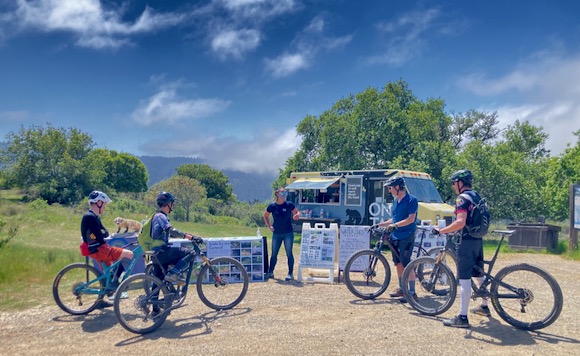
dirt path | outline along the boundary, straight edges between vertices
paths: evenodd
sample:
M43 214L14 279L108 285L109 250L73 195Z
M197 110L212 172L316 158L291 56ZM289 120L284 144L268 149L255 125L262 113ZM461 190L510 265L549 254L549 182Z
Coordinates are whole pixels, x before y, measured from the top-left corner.
M545 268L558 280L563 290L565 301L562 314L555 324L538 332L527 332L515 329L500 319L493 310L491 318L470 316L471 329L456 329L443 327L439 318L421 316L412 309L387 296L373 301L362 301L355 298L343 284L285 282L277 278L263 283L252 283L245 299L236 309L224 312L215 312L204 306L194 293L189 296L188 305L173 312L162 327L152 334L141 336L127 332L117 323L112 308L97 310L86 316L70 316L54 306L30 309L22 312L0 314L0 355L77 354L98 355L116 353L131 355L151 354L156 355L182 354L233 355L243 354L268 355L377 355L381 354L402 355L414 354L445 355L460 353L474 355L576 355L580 349L580 263L563 260L557 256L529 254L500 255L500 262L529 262ZM281 279L285 271L284 258L281 254L276 274ZM457 313L457 301L453 308L442 317L449 317Z

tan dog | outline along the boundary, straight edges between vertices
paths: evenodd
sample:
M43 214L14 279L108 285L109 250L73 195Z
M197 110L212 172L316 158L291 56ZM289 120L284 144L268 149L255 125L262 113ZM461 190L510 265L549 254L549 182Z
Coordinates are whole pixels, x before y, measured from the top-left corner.
M142 224L140 222L133 220L129 219L125 219L121 217L118 217L113 220L118 227L117 233L119 233L121 229L121 228L125 228L124 234L125 233L129 232L129 229L132 232L140 232L142 228Z

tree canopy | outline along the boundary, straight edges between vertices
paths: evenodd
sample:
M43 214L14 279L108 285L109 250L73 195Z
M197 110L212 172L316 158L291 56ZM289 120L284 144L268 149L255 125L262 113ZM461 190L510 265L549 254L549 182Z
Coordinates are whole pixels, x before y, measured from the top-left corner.
M33 126L26 128L22 127L18 132L11 132L6 135L6 147L0 150L0 159L3 164L3 172L7 185L24 189L32 199L40 198L50 203L70 204L80 201L91 191L97 189L106 191L131 192L141 192L146 190L147 174L146 168L136 157L123 153L119 154L113 151L101 149L94 149L95 145L91 136L75 128L55 128L48 123L47 127Z
M494 219L531 220L541 214L560 219L566 215L568 203L565 197L572 181L580 181L580 140L575 148L570 148L559 158L551 158L545 146L548 136L541 127L537 127L526 121L514 120L515 124L499 128L497 113L480 112L473 110L452 115L445 113L445 102L440 99L418 100L403 80L387 83L383 89L368 88L357 94L342 98L319 116L307 115L297 126L297 133L302 139L301 145L294 155L289 158L272 187L284 186L291 172L397 168L427 172L431 175L443 197L453 196L448 178L456 169L471 169L475 176L475 187L490 203ZM550 201L553 206L547 207L545 201Z
M212 168L208 165L204 164L185 164L177 167L177 174L197 180L206 190L207 194L207 198L212 198L224 201L229 201L232 197L232 188L228 181L228 177L222 172Z
M146 196L146 200L156 206L156 198L159 193L163 191L170 192L176 199L175 205L176 209L181 208L184 210L183 220L190 221L191 213L196 206L202 206L206 196L205 188L197 180L181 175L175 175L170 178L154 185L149 191ZM176 211L177 218L180 220L179 211Z

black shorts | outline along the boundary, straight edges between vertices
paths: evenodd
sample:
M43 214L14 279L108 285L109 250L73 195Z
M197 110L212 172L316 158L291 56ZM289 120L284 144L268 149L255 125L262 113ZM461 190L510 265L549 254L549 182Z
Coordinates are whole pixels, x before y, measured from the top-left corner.
M460 242L457 246L457 257L458 279L470 279L473 277L480 277L484 275L473 266L478 266L482 269L484 265L483 252L483 239L479 238L462 238Z
M392 254L393 258L393 261L395 264L402 263L403 267L405 267L409 264L413 250L414 244L414 235L402 240L393 240L393 244L395 248L400 256L399 259L395 253Z

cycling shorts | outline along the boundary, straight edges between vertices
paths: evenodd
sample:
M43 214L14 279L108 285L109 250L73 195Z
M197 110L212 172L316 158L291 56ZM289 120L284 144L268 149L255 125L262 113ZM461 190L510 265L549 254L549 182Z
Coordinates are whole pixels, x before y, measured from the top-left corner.
M109 246L108 244L104 244L99 246L97 252L88 256L96 260L104 263L105 265L110 266L114 262L120 259L123 249L119 247L113 246Z

